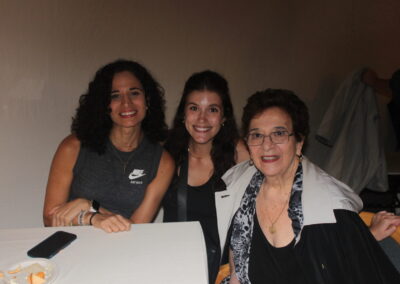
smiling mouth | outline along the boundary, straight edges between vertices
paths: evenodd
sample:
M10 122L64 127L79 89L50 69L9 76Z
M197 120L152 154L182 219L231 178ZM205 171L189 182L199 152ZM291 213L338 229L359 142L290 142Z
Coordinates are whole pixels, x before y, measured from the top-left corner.
M128 118L133 116L136 115L137 111L131 111L129 112L122 112L121 111L120 116L124 118Z
M201 127L193 126L194 130L198 132L206 132L212 129L210 128L212 127Z
M263 162L273 162L279 159L279 156L275 155L271 156L262 156L261 159Z

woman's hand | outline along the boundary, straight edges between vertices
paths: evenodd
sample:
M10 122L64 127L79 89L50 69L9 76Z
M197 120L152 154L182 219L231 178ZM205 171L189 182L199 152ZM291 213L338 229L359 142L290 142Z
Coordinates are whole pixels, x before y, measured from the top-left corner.
M237 278L235 273L232 273L230 277L229 284L240 284L239 280Z
M87 211L90 209L91 203L90 201L82 198L78 198L78 199L73 200L63 205L53 208L53 209L50 213L51 216L52 214L52 226L70 226L73 221L79 214L82 211Z
M116 214L102 214L98 213L91 218L91 222L94 227L99 228L109 233L113 232L128 231L129 231L131 227L131 223L129 219L123 217L123 216Z
M400 227L400 216L397 216L392 213L385 211L381 211L377 213L376 213L372 219L370 230L373 235L377 241L380 241L393 234L396 230L399 225Z
M229 249L229 261L230 273L229 284L240 284L240 283L236 275L234 266L233 253L231 249Z

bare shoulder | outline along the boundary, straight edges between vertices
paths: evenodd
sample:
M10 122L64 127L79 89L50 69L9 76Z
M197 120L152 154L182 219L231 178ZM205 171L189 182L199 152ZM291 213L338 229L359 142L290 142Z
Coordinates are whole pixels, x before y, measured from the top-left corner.
M249 159L249 153L245 144L243 140L241 139L240 138L236 146L236 163L240 163L241 162Z
M67 152L70 153L70 154L79 152L80 148L80 142L78 138L73 134L71 134L69 135L63 139L59 146L57 151Z
M66 136L59 145L54 157L54 161L62 161L66 162L69 161L74 164L76 160L80 150L80 142L78 138L73 134Z
M175 168L175 164L174 160L170 154L165 150L163 150L161 157L160 166L161 166L167 170L171 169L172 170L176 169Z

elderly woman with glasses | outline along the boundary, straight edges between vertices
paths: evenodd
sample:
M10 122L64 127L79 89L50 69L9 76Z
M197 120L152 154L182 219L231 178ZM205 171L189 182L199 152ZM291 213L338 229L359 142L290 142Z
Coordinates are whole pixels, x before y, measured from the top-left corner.
M302 155L302 149L309 131L307 106L291 91L269 89L249 97L242 119L242 128L252 161L239 164L227 172L223 177L228 186L227 191L219 193L224 196L217 212L219 225L228 231L229 213L221 212L231 212L233 216L231 228L230 251L231 276L224 283L311 283L400 283L400 276L381 249L372 235L357 214L362 206L361 200L349 187L332 177L313 164Z

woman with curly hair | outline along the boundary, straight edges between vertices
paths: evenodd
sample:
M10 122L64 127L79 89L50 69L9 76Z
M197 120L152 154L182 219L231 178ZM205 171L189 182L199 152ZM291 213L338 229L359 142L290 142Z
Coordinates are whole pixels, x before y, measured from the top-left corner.
M163 201L165 222L188 221L199 221L203 229L207 250L210 283L214 282L217 274L220 261L220 250L215 203L215 193L225 189L225 185L221 179L222 175L239 160L249 157L243 143L239 143L239 137L233 113L233 109L229 94L228 82L216 72L208 71L192 74L186 83L184 89L165 148L171 153L177 165L177 171L170 187Z
M159 144L167 135L164 112L165 103L163 89L143 66L135 62L124 60L117 60L99 69L89 87L87 93L81 96L78 108L72 124L72 134L66 137L59 146L52 162L46 192L44 207L44 222L46 226L93 225L108 232L129 230L131 223L144 223L152 221L164 194L172 178L174 170L174 163L172 158Z

